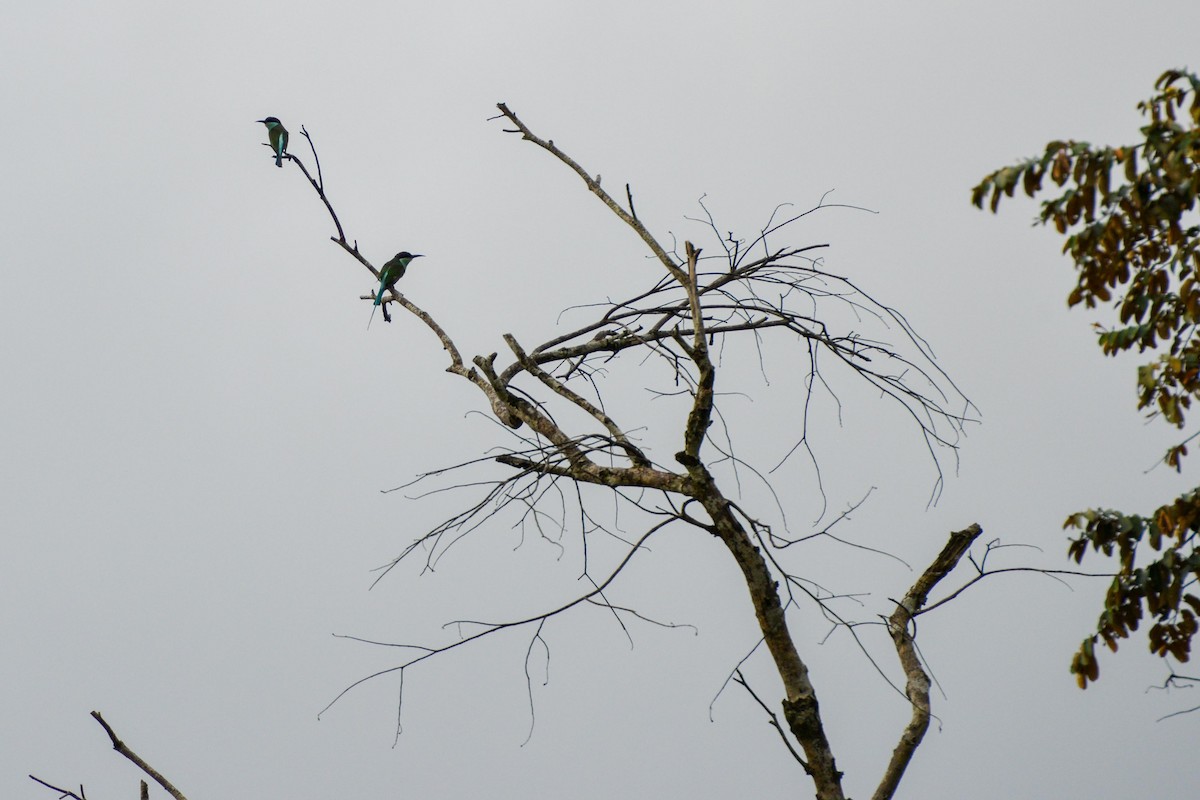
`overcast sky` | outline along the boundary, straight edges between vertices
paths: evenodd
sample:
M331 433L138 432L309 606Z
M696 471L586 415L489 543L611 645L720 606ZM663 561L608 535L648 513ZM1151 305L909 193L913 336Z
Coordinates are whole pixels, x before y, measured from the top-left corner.
M302 157L301 124L316 137L330 194L350 235L377 265L402 248L426 254L405 277L404 292L443 322L467 354L502 351L505 331L533 344L562 332L561 308L637 292L656 276L639 243L565 168L489 119L501 100L614 188L631 183L640 216L661 239L702 239L700 196L725 229L752 236L780 202L808 208L824 196L878 213L826 210L794 229L789 244L829 243L825 264L905 313L979 411L936 507L925 507L936 473L902 416L848 387L841 429L826 406L817 443L831 513L878 487L839 533L923 568L952 531L978 521L989 539L1041 547L1004 553L1005 563L1064 567L1063 518L1091 504L1147 511L1189 484L1153 466L1172 434L1135 413L1134 358L1102 359L1086 313L1065 309L1072 274L1053 233L1029 226L1036 204L1015 200L995 218L969 206L969 191L982 175L1063 137L1115 144L1136 139L1137 105L1167 67L1198 66L1196 2L779 2L247 3L14 3L0 28L3 286L0 290L0 503L4 710L0 797L50 798L26 773L103 798L132 797L139 777L87 715L94 708L191 798L568 797L810 797L811 786L744 692L719 689L758 635L735 568L714 541L679 532L662 537L617 587L613 601L692 628L631 627L634 649L607 615L592 611L551 626L549 684L535 658L533 738L525 676L526 635L499 636L407 674L402 735L393 747L398 683L393 675L359 687L317 720L317 714L344 686L401 656L330 634L431 645L451 640L446 620L516 618L578 592L579 539L564 538L565 551L499 523L455 550L432 575L401 568L369 592L373 569L460 506L463 495L412 500L384 490L506 442L470 386L447 373L440 345L410 317L366 330L370 276L329 241L333 226L295 166L273 167L258 118L281 116ZM1195 693L1146 691L1166 675L1138 637L1101 662L1100 684L1079 692L1067 667L1097 617L1106 582L998 576L922 622L920 643L939 683L934 723L899 792L905 798L1188 796L1198 783L1196 715L1156 722L1161 715L1199 702ZM808 610L795 618L849 795L868 797L910 711L845 637ZM741 456L769 468L792 435L800 375L781 361L743 378ZM860 598L859 618L885 612L917 574L891 559L822 544L800 557L798 572ZM811 475L799 467L779 478L794 530L805 532L819 514ZM767 664L751 665L764 697L779 699ZM876 632L880 661L895 677L894 654Z

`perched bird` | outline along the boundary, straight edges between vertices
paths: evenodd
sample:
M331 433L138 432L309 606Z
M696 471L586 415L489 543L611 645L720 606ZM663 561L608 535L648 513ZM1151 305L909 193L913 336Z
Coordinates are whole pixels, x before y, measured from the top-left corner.
M404 275L408 266L414 258L424 257L420 254L412 254L407 251L401 251L383 265L380 274L380 284L376 294L371 315L368 324L369 329L376 309L381 305L385 292L393 287L398 280Z
M282 167L282 159L287 147L289 135L287 130L277 117L271 116L257 121L265 125L269 133L270 144L276 155L276 161L277 167Z

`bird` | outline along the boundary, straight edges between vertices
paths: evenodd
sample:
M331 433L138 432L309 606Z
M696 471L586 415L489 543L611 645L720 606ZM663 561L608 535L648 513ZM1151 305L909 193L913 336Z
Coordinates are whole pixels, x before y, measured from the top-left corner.
M273 116L270 116L264 119L256 121L262 123L267 127L269 134L270 144L276 155L276 166L282 168L282 159L287 147L289 135L287 130L278 118Z
M380 272L380 284L376 294L368 326L369 330L376 309L381 305L386 291L392 288L395 284L405 273L408 266L413 259L424 256L420 254L412 254L407 251L401 251L384 264Z

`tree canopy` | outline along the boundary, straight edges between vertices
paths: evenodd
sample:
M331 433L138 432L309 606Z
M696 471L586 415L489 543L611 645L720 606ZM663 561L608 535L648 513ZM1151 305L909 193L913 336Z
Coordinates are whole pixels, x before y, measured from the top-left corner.
M1062 251L1073 259L1079 280L1068 296L1068 306L1112 304L1118 314L1115 325L1097 325L1097 342L1106 356L1134 350L1150 356L1136 372L1138 408L1186 433L1164 455L1163 462L1180 472L1189 444L1200 432L1186 432L1186 417L1194 398L1200 397L1200 343L1195 336L1200 319L1200 224L1195 208L1200 186L1200 78L1185 70L1168 70L1155 82L1156 94L1137 106L1148 122L1141 128L1142 141L1115 147L1070 140L1050 141L1041 155L991 172L972 191L973 204L996 212L1002 199L1021 189L1030 197L1047 193L1035 224L1051 225L1066 238ZM1200 525L1200 490L1199 486L1143 515L1098 507L1069 514L1063 527L1079 531L1069 544L1068 555L1079 564L1090 550L1117 559L1118 567L1094 633L1084 639L1070 665L1081 688L1099 677L1095 646L1101 639L1114 653L1147 614L1154 619L1147 633L1150 651L1186 663L1200 614L1200 596L1188 590L1200 575L1200 555L1196 538Z

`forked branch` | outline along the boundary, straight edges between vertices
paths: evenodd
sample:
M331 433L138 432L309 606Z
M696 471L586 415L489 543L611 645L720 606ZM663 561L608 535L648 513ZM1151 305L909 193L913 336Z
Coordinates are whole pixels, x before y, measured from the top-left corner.
M912 707L912 716L901 736L872 800L891 800L905 771L928 728L931 713L929 692L930 679L921 662L915 643L915 632L911 628L915 616L921 611L934 587L951 572L982 532L982 528L977 523L952 534L941 552L896 605L896 609L886 622L906 678L906 693Z

